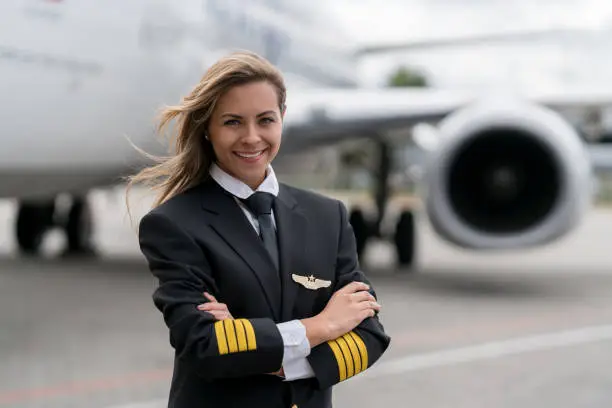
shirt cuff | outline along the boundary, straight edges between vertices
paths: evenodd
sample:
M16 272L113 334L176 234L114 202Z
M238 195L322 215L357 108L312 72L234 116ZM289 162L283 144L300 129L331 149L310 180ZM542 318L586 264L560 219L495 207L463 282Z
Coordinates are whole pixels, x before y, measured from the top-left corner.
M283 340L284 348L283 365L293 360L306 357L310 354L311 348L306 335L306 331L304 325L298 320L292 320L292 321L276 324Z
M276 324L283 340L284 348L283 361L284 381L290 381L305 378L314 377L314 372L306 357L311 353L311 347L306 335L306 331L304 325L298 320L292 320L292 321Z
M314 371L307 358L303 357L289 362L285 365L283 365L284 377L284 381L291 381L308 378L311 378L315 376Z

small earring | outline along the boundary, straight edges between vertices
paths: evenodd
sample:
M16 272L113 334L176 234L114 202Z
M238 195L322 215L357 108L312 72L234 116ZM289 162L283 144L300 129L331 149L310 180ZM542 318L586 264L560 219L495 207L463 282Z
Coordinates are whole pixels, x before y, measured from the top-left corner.
M206 140L210 140L208 134L209 133L205 133L204 135Z

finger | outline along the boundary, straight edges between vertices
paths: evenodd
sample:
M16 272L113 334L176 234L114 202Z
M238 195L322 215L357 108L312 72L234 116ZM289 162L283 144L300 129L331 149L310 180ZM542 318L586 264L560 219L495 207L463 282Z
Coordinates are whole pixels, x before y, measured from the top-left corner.
M227 310L227 308L223 305L218 303L211 302L198 305L198 309L205 310Z
M360 302L361 301L376 301L376 299L369 292L365 291L361 291L353 293L350 296L356 301Z
M369 285L366 284L362 282L356 281L355 281L346 285L338 291L340 291L344 293L353 293L358 291L369 290Z
M217 320L223 320L232 319L231 315L227 312L221 311L206 311L209 313Z
M359 309L362 310L372 309L376 311L380 311L382 307L380 304L374 301L364 301L359 303Z
M370 317L374 317L376 315L376 311L375 311L372 309L367 309L363 311L362 311L359 316L361 320L363 320Z
M369 292L361 291L363 292L357 292L351 295L352 299L351 300L358 303L363 302L376 302L376 298L372 296Z
M228 311L228 309L226 305L221 303L204 303L206 304L201 304L196 307L200 310L207 310L205 311L212 310L223 310Z
M363 284L360 282L351 282L343 287L338 291L340 292L348 294L353 293L359 290L363 290Z
M203 293L206 298L212 302L217 302L216 298L212 295L207 292L205 292Z
M214 311L210 311L207 313L209 313L213 316L215 320L224 320L224 316L223 313L219 313Z

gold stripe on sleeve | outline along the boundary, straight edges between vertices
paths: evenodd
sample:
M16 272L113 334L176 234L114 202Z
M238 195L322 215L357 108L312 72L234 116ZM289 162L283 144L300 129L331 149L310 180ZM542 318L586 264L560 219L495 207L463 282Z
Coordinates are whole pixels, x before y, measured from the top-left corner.
M238 348L234 322L232 319L225 319L223 321L225 325L226 336L229 350L230 353L234 353L238 351Z
M227 354L228 352L228 348L223 321L216 321L214 325L217 341L219 353L221 355Z
M242 318L234 321L235 325L237 340L238 345L238 349L240 352L245 351L246 351L248 347L245 329L244 326Z
M362 339L355 333L353 331L349 332L349 333L357 345L357 349L358 348L361 355L361 367L362 365L361 371L365 371L367 369L368 365L368 353L367 348L364 343Z
M355 342L351 335L347 333L347 334L343 335L343 338L346 342L350 350L354 363L355 374L362 372L361 357L359 351Z
M329 340L328 343L337 361L338 366L339 370L339 381L343 381L347 379L346 370L346 366L342 352L340 348L335 340Z
M355 372L354 363L352 355L350 350L345 340L341 337L336 339L337 342L343 354L346 363L347 369L347 378L354 376Z
M248 344L248 350L256 350L257 348L255 332L253 328L252 324L249 320L245 319L240 319L243 323L246 334L246 336Z

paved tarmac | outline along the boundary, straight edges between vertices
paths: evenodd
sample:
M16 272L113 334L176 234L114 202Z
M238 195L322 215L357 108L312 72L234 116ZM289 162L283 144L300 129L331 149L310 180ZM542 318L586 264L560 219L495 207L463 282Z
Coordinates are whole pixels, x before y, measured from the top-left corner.
M389 246L381 242L370 247L364 266L378 292L383 307L382 320L393 341L390 350L374 368L335 387L336 407L515 407L612 407L612 262L610 240L612 229L612 210L593 211L575 234L548 248L509 254L477 254L460 251L441 242L423 222L419 230L419 267L417 271L398 271L393 265L393 255ZM45 244L46 259L28 260L16 257L10 230L14 209L10 203L0 203L0 388L0 408L61 407L119 407L162 408L168 391L172 362L167 330L150 297L155 284L138 252L135 234L124 215L122 198L102 191L93 196L100 256L98 261L54 258L62 237L52 232Z

